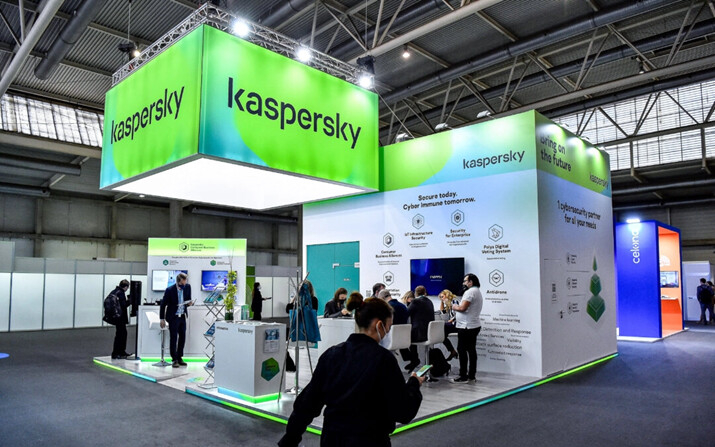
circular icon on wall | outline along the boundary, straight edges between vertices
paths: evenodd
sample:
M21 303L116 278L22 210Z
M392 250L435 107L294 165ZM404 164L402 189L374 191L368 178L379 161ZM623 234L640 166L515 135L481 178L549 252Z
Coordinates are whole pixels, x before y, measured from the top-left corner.
M163 260L163 265L165 265L165 266L169 264L169 261L167 260Z
M189 250L189 246L187 243L183 242L179 244L179 249L181 252L185 252Z
M214 260L213 259L210 263L211 266L215 266L216 265L216 261Z

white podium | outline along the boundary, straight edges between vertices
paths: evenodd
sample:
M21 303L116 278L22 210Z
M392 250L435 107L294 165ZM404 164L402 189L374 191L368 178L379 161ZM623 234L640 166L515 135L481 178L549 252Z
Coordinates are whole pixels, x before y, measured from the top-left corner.
M214 337L215 351L214 382L219 392L254 403L278 399L283 363L286 353L286 324L251 321L237 321L231 322L221 321L217 323Z

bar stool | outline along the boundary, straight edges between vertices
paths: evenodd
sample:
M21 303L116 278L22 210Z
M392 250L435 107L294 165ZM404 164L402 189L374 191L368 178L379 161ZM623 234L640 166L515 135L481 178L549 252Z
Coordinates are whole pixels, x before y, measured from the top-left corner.
M158 362L153 364L152 366L166 367L171 365L171 363L165 361L165 335L168 330L168 321L164 328L161 327L161 321L157 312L152 312L150 311L146 313L149 325L149 330L159 330L161 335L161 360Z
M444 340L444 321L439 320L429 322L427 340L420 342L413 342L412 345L424 346L425 352L425 364L429 364L429 360L428 356L430 347L443 342ZM439 380L434 378L430 375L429 382L435 382Z

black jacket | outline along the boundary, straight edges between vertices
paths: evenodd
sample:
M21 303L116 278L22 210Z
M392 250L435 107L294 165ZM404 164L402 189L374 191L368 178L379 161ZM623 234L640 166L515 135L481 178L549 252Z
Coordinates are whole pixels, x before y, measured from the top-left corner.
M325 318L337 318L342 316L342 309L344 309L344 302L331 300L331 301L327 302L325 306L325 310L324 315Z
M259 290L255 289L254 290L251 305L251 310L255 313L261 313L262 311L263 298Z
M122 316L120 318L119 324L129 324L127 309L129 305L124 290L118 286L110 293L115 294L118 298L122 312Z
M178 289L176 285L174 285L167 288L164 293L160 306L160 318L168 321L173 320L178 309ZM189 284L186 284L183 290L183 301L186 302L191 300L191 288ZM184 315L187 315L187 308L185 305L184 310Z
M408 307L408 314L412 325L411 338L411 342L417 342L426 341L428 336L428 330L429 322L434 321L434 306L431 300L425 296L421 296L414 299Z
M405 424L414 418L420 406L422 398L418 380L411 376L406 383L394 355L365 334L351 334L347 341L330 348L320 357L311 381L297 397L283 437L277 445L284 447L298 446L307 425L319 414L325 405L321 445L330 445L370 447L390 446L389 434L394 431L397 422Z

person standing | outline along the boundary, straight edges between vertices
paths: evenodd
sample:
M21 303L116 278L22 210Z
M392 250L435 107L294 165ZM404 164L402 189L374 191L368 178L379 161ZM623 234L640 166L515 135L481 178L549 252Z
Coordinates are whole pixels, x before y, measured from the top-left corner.
M127 311L129 304L126 298L126 292L129 288L130 282L123 278L111 293L117 296L121 310L121 316L115 325L116 329L111 358L114 359L125 359L132 354L126 352L127 332L126 326L129 322Z
M433 303L427 296L427 292L425 287L421 285L415 288L415 293L416 297L408 307L408 315L412 326L411 335L411 342L421 342L427 340L429 323L434 320L434 315L435 311ZM412 344L409 349L410 353L410 363L403 368L410 372L419 365L420 361L416 345Z
M714 293L713 290L705 278L700 278L700 284L697 289L697 298L700 304L701 310L701 314L699 323L706 325L708 324L708 319L705 311L709 312L710 320L713 321L713 297Z
M261 292L261 286L260 282L256 282L254 286L252 294L251 309L253 313L253 321L261 321L262 317L262 305L263 301L270 298L263 298Z
M177 275L176 280L176 284L169 287L165 290L160 306L161 329L169 322L170 342L170 351L172 359L172 367L186 366L187 365L183 360L183 352L185 344L187 311L187 307L192 304L191 297L191 286L187 283L188 279L188 275L182 272Z
M463 283L463 288L465 292L459 304L453 304L451 309L455 312L456 318L456 325L458 336L458 350L460 364L459 377L451 380L455 383L476 383L477 356L476 347L476 341L481 328L480 314L483 306L483 298L479 289L480 283L476 275L469 273L465 277Z
M282 447L297 447L309 423L323 412L323 425L320 444L324 446L361 447L390 447L390 434L395 430L396 422L406 424L414 418L421 404L422 398L420 387L424 379L413 374L405 381L394 355L379 345L392 328L392 308L383 300L376 298L363 299L356 291L348 302L348 309L355 312L355 322L359 332L350 335L346 341L330 348L320 357L310 382L296 398L286 428L286 433L277 444Z

